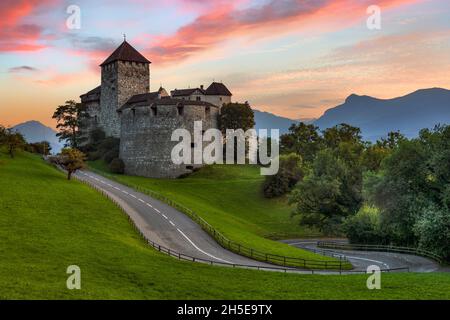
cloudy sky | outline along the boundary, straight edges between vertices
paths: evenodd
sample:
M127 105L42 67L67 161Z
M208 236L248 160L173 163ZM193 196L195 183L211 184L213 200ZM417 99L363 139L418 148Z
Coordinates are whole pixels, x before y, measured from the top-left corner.
M117 1L1 0L0 7L0 123L9 126L32 118L54 127L51 116L56 106L70 99L79 99L79 95L97 86L100 80L99 64L122 42L124 32L128 41L151 61L151 90L156 90L161 84L168 90L209 84L212 80L224 82L234 94L233 101L248 101L257 109L296 119L320 116L326 109L340 104L351 93L371 95L382 98L396 97L421 88L436 87L450 88L450 1L444 0L146 0ZM371 4L381 7L381 30L370 30L367 26L367 9ZM80 29L69 29L66 22L70 15L66 11L71 4L80 7Z

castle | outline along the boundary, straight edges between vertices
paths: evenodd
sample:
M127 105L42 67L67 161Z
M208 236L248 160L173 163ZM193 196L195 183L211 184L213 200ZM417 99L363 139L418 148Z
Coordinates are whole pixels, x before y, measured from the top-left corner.
M230 103L232 94L223 83L214 82L206 89L202 86L190 89L175 89L169 93L161 86L157 92L150 92L150 62L125 40L101 65L101 85L80 96L81 102L85 105L87 113L84 129L88 136L94 129L102 129L107 136L120 138L120 158L124 161L126 174L162 178L173 178L193 171L194 165L175 165L171 159L171 150L179 142L172 142L171 137L173 130L180 128L188 129L193 135L194 121L202 121L202 126L204 130L218 127L218 115L223 104Z

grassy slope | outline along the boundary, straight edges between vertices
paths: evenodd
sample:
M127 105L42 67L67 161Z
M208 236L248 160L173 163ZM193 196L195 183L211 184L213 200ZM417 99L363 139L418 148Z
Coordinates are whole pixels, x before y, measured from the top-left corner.
M12 161L0 152L0 299L34 298L137 299L253 299L308 299L392 298L403 299L450 298L450 276L446 274L385 274L382 279L383 290L371 291L366 289L366 279L365 275L351 276L320 276L284 274L214 267L186 262L182 262L159 253L148 247L136 233L124 215L112 204L87 186L75 181L67 182L63 174L52 168L36 157L25 153ZM73 291L66 289L65 284L67 277L65 270L71 263L81 266L82 289Z
M184 179L153 179L141 177L120 175L112 175L117 181L157 192L191 209L230 239L260 251L287 256L318 260L330 260L330 258L317 255L269 239L295 238L315 236L319 233L300 227L297 219L290 217L291 207L286 203L286 199L269 200L262 196L261 185L264 178L259 173L259 168L255 166L229 165L213 165L205 168ZM107 168L102 161L89 163L91 167L101 171L108 172Z

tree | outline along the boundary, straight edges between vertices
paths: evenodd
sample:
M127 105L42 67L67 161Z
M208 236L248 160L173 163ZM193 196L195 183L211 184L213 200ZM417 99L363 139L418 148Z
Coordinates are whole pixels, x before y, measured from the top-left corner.
M306 124L302 122L298 124L293 124L289 129L289 133L285 134L280 137L280 145L282 154L291 153L296 153L300 155L304 161L309 163L312 162L318 151L322 148L323 140L318 131L318 127L311 124Z
M248 103L228 103L221 108L221 112L219 120L220 126L221 131L225 134L227 129L235 129L233 130L242 129L245 131L254 127L255 126L254 115L253 111Z
M266 198L271 198L283 195L287 193L293 189L299 180L300 181L304 175L304 171L302 167L302 159L298 154L292 153L288 155L280 155L280 164L278 173L274 175L270 175L266 176L263 186L263 191Z
M7 130L4 126L0 125L0 145L3 145L7 134Z
M291 194L290 201L295 207L293 214L301 216L300 223L317 227L323 231L330 232L345 217L356 213L362 205L362 168L359 161L360 157L359 149L359 145L346 142L342 142L336 148L336 150L329 148L319 151L315 159L312 164L310 171L303 180L299 182Z
M53 118L57 120L57 129L59 129L58 136L60 141L65 141L65 147L77 148L82 140L80 130L82 119L86 114L84 105L71 100L62 105L58 106L56 110L53 115Z
M336 148L343 142L359 144L362 144L362 139L361 132L360 128L354 127L350 125L344 123L339 125L329 128L323 131L323 138L325 143L327 147L334 149Z
M49 155L52 149L50 143L47 141L41 141L43 142L30 143L25 147L26 151L33 153L35 153L45 155Z
M70 180L73 173L80 169L85 168L85 155L80 151L76 149L72 148L64 148L58 156L56 161L60 165L67 171L67 179Z
M2 139L3 140L3 144L7 147L8 152L11 158L14 158L14 155L17 150L25 148L26 142L24 138L19 132L15 132L11 129L6 129Z

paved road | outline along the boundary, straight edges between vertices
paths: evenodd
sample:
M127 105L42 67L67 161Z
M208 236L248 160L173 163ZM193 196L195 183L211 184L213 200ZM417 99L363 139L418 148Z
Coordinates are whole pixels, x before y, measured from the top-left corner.
M233 253L223 248L208 234L197 224L184 214L164 203L149 196L89 171L80 171L75 174L78 179L83 180L101 189L120 204L135 222L138 227L144 234L146 238L170 249L193 257L224 263L268 267L275 267L272 265L250 259Z
M312 250L323 250L332 253L346 256L353 265L355 271L365 271L369 265L376 265L383 269L391 269L409 267L411 272L426 272L449 271L440 267L438 263L430 259L414 255L397 253L356 251L357 250L350 250L322 249L317 247L317 243L318 239L299 239L295 240L286 240L282 242L301 248Z

